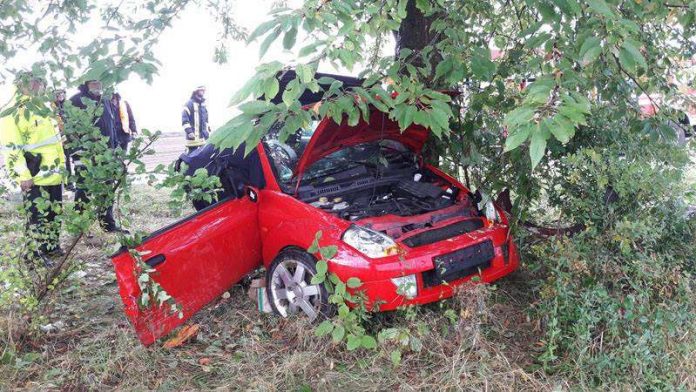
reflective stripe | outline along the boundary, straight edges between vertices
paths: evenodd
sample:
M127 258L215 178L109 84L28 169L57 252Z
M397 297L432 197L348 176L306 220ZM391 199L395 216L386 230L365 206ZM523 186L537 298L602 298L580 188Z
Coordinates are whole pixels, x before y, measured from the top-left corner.
M0 147L0 151L9 151L16 150L29 151L34 150L41 147L53 144L56 144L61 141L61 136L57 134L53 136L43 140L37 143L31 144L10 146L6 146Z
M121 100L119 103L119 114L123 131L127 134L131 134L130 123L129 115L128 114L127 105L125 100Z
M188 106L184 106L184 110L190 117L190 113L191 114L189 109Z
M57 168L56 169L42 170L41 170L33 177L48 177L54 174L60 174L61 170Z
M193 103L194 113L193 112L194 120L194 133L195 139L198 139L200 135L200 105L196 102Z
M188 128L192 128L190 124L187 122L186 122L182 124L182 127L185 132L187 129Z

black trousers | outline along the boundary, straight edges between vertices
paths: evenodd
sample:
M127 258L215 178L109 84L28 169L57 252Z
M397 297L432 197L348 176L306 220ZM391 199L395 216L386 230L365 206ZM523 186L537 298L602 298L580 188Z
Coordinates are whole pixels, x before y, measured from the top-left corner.
M83 166L76 166L75 167L76 186L75 197L74 196L75 207L78 212L84 211L85 205L89 203L90 198L87 192L84 188L84 178L82 173L86 170ZM113 204L103 208L98 212L100 224L103 229L108 231L116 228L116 223L113 214Z
M38 244L38 251L44 253L49 253L60 248L59 238L60 234L60 222L56 219L62 207L62 185L53 185L49 186L33 186L24 196L25 200L28 204L29 219L28 224L29 233L34 241ZM51 203L47 205L40 203L46 207L39 208L37 201L39 197Z
M126 139L120 139L118 143L120 148L126 153L128 152L128 145L130 140Z

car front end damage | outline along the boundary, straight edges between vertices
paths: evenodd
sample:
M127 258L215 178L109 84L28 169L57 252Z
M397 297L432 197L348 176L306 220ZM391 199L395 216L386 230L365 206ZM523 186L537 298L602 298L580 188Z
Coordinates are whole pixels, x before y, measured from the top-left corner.
M403 306L429 303L450 297L454 294L457 287L469 281L492 282L514 271L519 265L519 254L509 234L507 223L489 221L484 217L456 217L447 219L409 233L395 240L397 250L394 254L376 258L370 258L348 244L339 245L337 254L331 261L329 269L344 281L352 277L360 278L362 285L356 290L363 292L366 308L376 311L388 311Z

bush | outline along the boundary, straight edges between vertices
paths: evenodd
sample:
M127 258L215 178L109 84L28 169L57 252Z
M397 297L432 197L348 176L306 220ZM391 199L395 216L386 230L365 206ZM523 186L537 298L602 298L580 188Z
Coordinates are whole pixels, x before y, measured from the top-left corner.
M694 260L696 256L695 221L686 216L684 176L688 161L688 150L669 141L654 141L644 134L629 133L617 125L612 133L613 141L579 149L557 161L560 175L555 186L548 189L549 204L560 210L561 216L571 216L585 228L575 236L543 241L531 248L532 267L540 271L542 279L536 282L540 298L533 311L546 323L545 350L540 358L546 369L565 372L586 387L646 387L652 389L687 388L696 344L696 307L694 299Z

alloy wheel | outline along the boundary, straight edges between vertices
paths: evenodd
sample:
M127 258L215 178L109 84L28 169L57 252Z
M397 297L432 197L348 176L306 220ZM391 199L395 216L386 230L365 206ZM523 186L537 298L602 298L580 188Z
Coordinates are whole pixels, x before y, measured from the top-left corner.
M270 289L271 291L271 297L278 312L284 317L288 317L302 312L310 321L314 321L320 313L321 297L321 290L319 285L311 285L311 279L316 274L301 262L296 260L288 259L277 264L272 273Z

